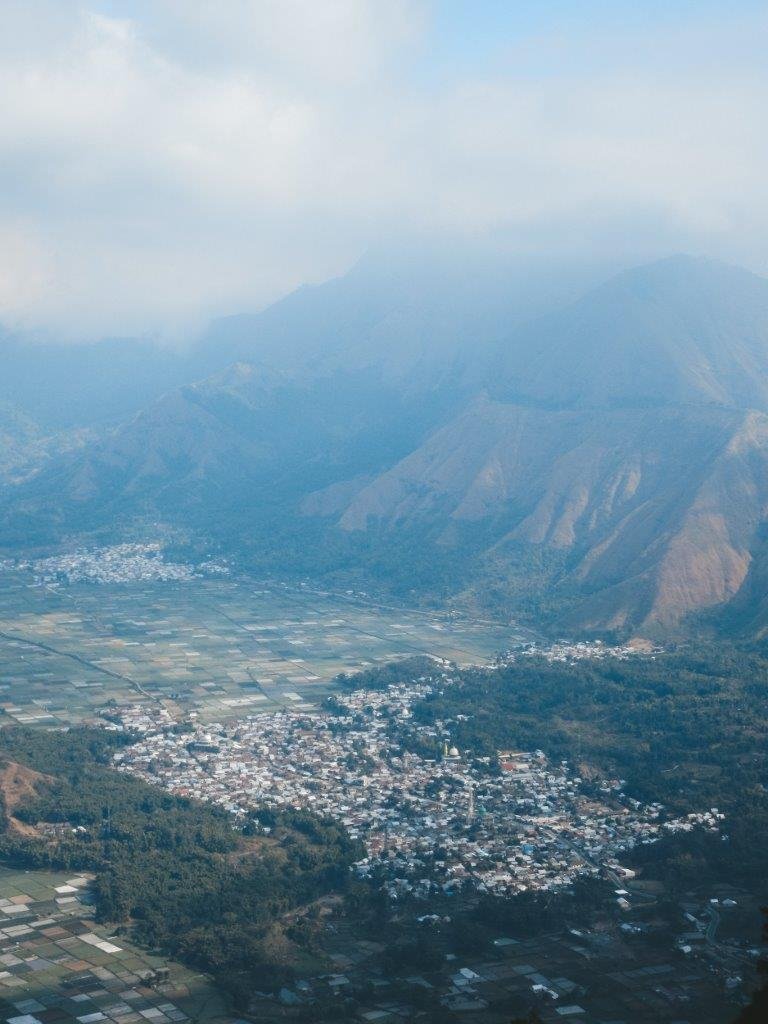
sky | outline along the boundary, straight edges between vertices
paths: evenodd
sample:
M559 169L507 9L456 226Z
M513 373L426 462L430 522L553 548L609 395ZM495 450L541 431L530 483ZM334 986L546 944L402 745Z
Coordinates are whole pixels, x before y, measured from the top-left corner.
M454 247L485 240L531 258L612 259L624 264L682 251L710 255L768 272L768 61L768 8L764 2L529 0L1 0L0 19L0 322L76 339L137 332L183 337L213 315L260 308L299 285L341 274L365 252L428 237Z

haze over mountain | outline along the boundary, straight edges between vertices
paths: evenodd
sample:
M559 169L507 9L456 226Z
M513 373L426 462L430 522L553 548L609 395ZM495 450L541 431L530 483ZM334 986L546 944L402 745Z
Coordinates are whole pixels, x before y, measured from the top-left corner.
M236 358L230 368L170 391L89 445L50 459L37 475L6 491L6 534L13 538L23 521L37 523L41 538L155 517L210 532L254 564L282 565L286 571L354 571L382 583L455 593L476 589L498 608L521 611L532 602L564 627L629 630L677 627L686 616L732 605L752 630L762 629L763 611L746 599L765 560L763 531L768 503L768 281L738 268L690 257L675 257L621 273L572 300L573 279L526 290L520 279L472 281L449 290L445 273L381 272L364 265L328 285L301 290L262 314L217 323L171 371L179 375Z
M145 339L110 339L84 344L65 344L28 335L0 330L3 372L0 376L0 401L15 405L47 431L88 427L97 428L116 424L169 389L194 378L195 369L176 353Z
M740 408L768 408L768 313L766 309L766 280L740 268L701 259L674 257L624 272L562 310L542 318L511 335L499 372L504 397L534 404L598 407L680 404L715 404Z

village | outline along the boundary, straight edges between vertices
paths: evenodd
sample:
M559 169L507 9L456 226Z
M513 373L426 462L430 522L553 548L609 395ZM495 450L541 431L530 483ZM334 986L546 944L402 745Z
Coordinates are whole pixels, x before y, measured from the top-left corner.
M581 876L608 874L615 882L619 908L630 908L622 884L634 873L619 863L623 854L639 843L653 843L666 834L700 828L718 831L723 816L716 809L700 810L683 817L669 818L660 804L642 805L625 793L621 779L584 782L567 762L552 763L542 751L501 751L496 758L477 757L452 745L449 725L422 726L413 720L413 705L429 694L432 681L419 680L378 690L359 690L338 694L323 711L283 709L216 724L195 724L195 715L181 732L167 710L144 705L121 709L113 727L129 730L139 738L116 755L115 767L182 795L218 804L240 819L263 806L302 808L339 820L366 851L353 870L360 876L379 880L393 900L409 894L424 899L472 890L500 895L565 888ZM437 752L425 757L418 745Z
M645 641L635 641L620 645L612 645L600 640L585 640L573 641L565 639L559 639L552 643L542 645L534 641L524 643L500 654L495 661L498 666L507 665L524 658L540 658L551 664L557 663L568 664L581 661L593 661L607 659L623 661L635 657L652 657L662 652L662 648Z
M166 560L161 542L128 543L85 549L38 559L3 562L0 568L32 573L36 585L55 586L78 583L113 584L144 582L183 583L210 576L226 576L231 572L227 563L210 560L194 565Z

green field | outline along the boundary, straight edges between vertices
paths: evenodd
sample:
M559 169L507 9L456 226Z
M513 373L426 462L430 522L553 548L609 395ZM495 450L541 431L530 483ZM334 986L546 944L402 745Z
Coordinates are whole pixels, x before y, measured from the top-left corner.
M11 571L0 573L0 706L7 721L53 727L90 719L111 701L121 704L158 700L197 712L210 721L282 706L303 707L325 697L335 676L416 653L428 653L462 663L484 663L522 638L521 629L444 613L380 606L345 595L247 579L199 580L187 583L76 584L54 588L32 584L29 575Z

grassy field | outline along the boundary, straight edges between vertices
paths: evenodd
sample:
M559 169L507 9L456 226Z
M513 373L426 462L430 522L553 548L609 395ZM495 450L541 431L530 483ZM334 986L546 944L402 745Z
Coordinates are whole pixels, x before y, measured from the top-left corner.
M404 608L380 607L351 597L278 584L259 584L245 580L202 580L181 584L79 584L54 588L36 586L21 572L0 573L0 706L7 721L56 727L91 718L110 701L122 704L143 700L160 700L198 711L204 719L215 720L280 706L304 707L324 697L337 673L354 671L414 653L428 653L462 663L484 663L522 636L519 630L484 621Z

